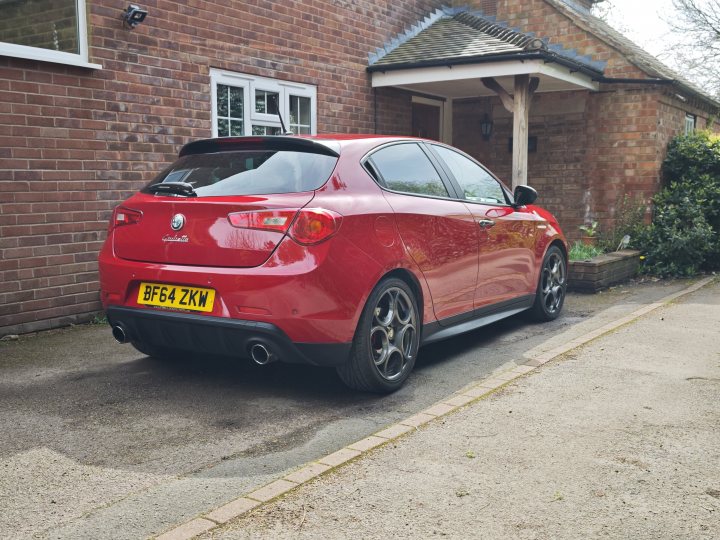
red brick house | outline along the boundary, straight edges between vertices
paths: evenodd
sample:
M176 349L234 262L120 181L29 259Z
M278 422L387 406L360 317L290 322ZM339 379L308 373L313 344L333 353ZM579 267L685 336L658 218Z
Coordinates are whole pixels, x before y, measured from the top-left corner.
M149 180L188 141L213 135L275 133L280 125L267 110L267 98L276 93L295 133L369 132L424 135L454 144L481 160L508 182L527 182L539 189L542 203L557 214L571 238L586 219L596 219L609 228L618 198L625 193L647 196L657 189L663 152L670 137L687 129L704 128L719 105L589 13L592 0L481 0L451 3L449 7L438 1L301 0L293 1L148 0L140 4L148 17L134 28L122 20L127 3L104 0L7 0L0 31L0 336L39 330L89 320L99 309L96 256L113 206Z

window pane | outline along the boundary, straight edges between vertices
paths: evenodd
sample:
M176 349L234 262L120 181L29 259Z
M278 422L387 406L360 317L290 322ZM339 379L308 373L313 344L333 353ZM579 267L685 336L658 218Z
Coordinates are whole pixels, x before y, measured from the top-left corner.
M243 88L231 87L230 90L230 114L233 118L242 119L244 114L244 92Z
M484 169L471 160L456 152L440 146L432 145L447 165L464 192L464 197L469 200L489 204L507 204L504 192L499 182L495 179Z
M400 144L384 148L372 154L372 162L382 176L387 188L397 191L427 195L447 197L448 193L438 173L428 158L419 146L415 144Z
M2 9L2 17L0 17L0 41L14 44L72 53L79 54L77 7L77 0L26 0L24 1L0 2Z
M229 93L230 87L225 85L219 84L217 86L217 116L222 117L227 117L229 109L228 106Z
M220 137L229 136L229 121L226 119L218 119L218 136Z
M277 114L272 104L271 105L271 100L275 100L279 99L279 95L275 92L271 92L263 90L255 90L255 110L257 113L270 114Z
M310 126L296 126L298 127L293 127L292 131L297 134L311 134L311 130Z
M290 96L290 124L310 126L311 121L310 116L311 101L309 97Z
M151 182L148 186L159 182L182 181L192 184L199 197L236 195L252 195L309 191L319 188L326 182L333 170L337 161L337 157L309 152L281 151L269 149L254 149L206 154L187 155L178 160Z
M272 126L258 125L252 125L252 135L281 135L281 128Z
M240 120L230 120L230 136L240 136L244 135L243 122Z
M241 87L234 87L221 84L217 84L217 106L216 115L218 126L218 136L240 136L244 135L243 107L244 103L244 89Z

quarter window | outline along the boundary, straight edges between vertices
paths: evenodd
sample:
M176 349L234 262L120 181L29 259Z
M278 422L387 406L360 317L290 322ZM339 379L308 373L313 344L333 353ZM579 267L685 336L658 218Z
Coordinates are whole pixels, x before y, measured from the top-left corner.
M388 189L408 193L444 197L449 197L448 192L438 173L427 156L416 143L394 145L380 149L372 155L371 160L373 169L378 172L381 177L381 181Z
M0 55L10 56L87 67L98 68L102 66L88 63L87 29L85 0L8 0L0 2L3 11L0 20Z
M433 145L433 147L448 167L461 188L465 199L486 204L507 204L505 193L499 182L483 168L468 158L456 152L440 146Z
M287 129L297 134L316 134L316 87L312 86L211 69L213 116L213 136L278 135L282 133L281 124L275 110L279 109Z

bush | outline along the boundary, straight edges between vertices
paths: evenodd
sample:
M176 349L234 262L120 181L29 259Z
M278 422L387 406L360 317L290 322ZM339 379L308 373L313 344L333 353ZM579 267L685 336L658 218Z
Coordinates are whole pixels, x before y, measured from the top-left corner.
M704 216L702 205L679 189L678 184L672 184L670 188L665 189L654 198L655 210L652 224L639 233L638 245L642 246L645 257L644 269L649 273L664 276L693 276L703 267L711 252L711 246L717 235Z
M666 187L653 198L653 217L652 224L638 232L638 240L633 243L645 252L645 271L664 276L691 276L702 270L712 270L720 268L720 138L704 132L698 132L692 135L676 137L669 145L667 157L662 165Z
M706 132L699 131L689 135L676 137L669 143L667 156L663 164L663 176L667 186L674 181L693 181L703 175L708 174L716 178L720 176L720 137Z

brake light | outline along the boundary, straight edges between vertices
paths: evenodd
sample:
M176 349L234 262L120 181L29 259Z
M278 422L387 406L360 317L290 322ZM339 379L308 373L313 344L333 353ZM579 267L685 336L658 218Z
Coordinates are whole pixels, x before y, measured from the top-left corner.
M114 212L112 223L113 228L125 225L137 224L142 219L142 212L121 206L118 206Z
M235 227L247 229L268 230L284 233L288 232L295 241L303 245L312 245L323 241L332 236L339 228L342 218L340 214L324 209L308 209L294 210L282 209L232 213L228 215L229 222Z
M290 233L291 237L300 244L307 245L317 244L329 238L336 233L340 226L343 217L339 214L328 210L315 208L317 209L302 209L292 226Z
M228 214L228 218L231 224L235 227L248 229L269 230L285 233L290 226L298 210L279 209L281 210L271 210L251 212L241 212Z

